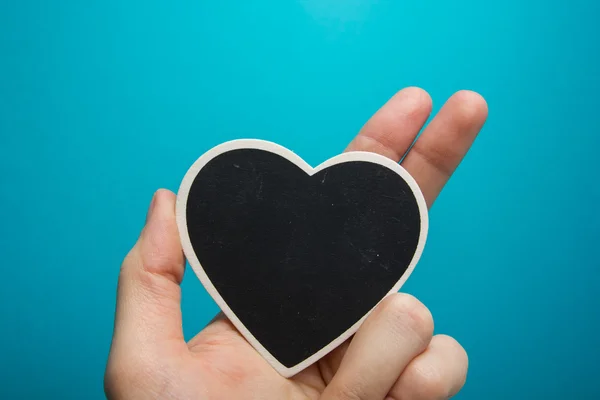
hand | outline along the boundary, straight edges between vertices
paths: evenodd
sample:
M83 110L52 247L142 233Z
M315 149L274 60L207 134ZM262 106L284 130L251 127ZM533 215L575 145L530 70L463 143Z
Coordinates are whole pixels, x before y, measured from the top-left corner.
M405 294L390 295L374 310L354 336L320 361L290 379L285 379L275 372L245 340L226 318L219 317L189 342L184 342L180 304L180 287L185 265L175 219L175 194L162 190L155 194L149 210L146 224L137 242L124 261L120 273L114 335L105 376L105 390L109 399L255 399L390 400L421 399L428 400L449 398L457 393L465 382L468 362L466 352L454 339L443 335L433 335L433 319L427 308L415 298ZM470 146L487 118L487 104L478 94L460 91L449 100L408 152L410 146L428 118L432 107L428 94L417 88L408 88L398 93L367 122L347 149L377 152L397 161L404 157L402 164L417 181L430 207Z

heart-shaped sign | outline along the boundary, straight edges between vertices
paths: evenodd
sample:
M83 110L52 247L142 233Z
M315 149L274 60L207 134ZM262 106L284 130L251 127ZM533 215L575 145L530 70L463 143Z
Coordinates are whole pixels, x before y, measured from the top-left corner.
M177 217L183 248L190 265L223 312L256 350L283 376L290 377L315 362L351 336L372 310L386 295L398 291L410 275L423 250L428 228L427 206L415 180L398 163L377 154L364 152L343 153L314 168L288 149L272 143L259 140L235 140L215 147L197 160L184 177L178 194Z

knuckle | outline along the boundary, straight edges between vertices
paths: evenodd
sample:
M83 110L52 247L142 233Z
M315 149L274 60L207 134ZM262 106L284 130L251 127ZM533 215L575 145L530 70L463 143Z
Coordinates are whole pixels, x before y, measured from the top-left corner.
M163 243L157 243L153 238L149 239L147 245L145 242L144 250L142 256L143 263L142 263L144 270L151 273L162 274L166 271L170 271L173 267L182 262L181 258L182 258L181 254L178 252L167 251L171 249L164 249Z
M131 391L131 388L137 386L142 378L137 365L136 365L130 360L115 359L110 360L105 372L104 379L104 389L108 398L121 398Z
M109 363L106 368L104 375L104 388L106 393L112 392L115 385L118 380L118 375L117 370L114 365L114 363Z
M178 253L171 254L149 246L143 246L143 244L136 244L125 257L122 263L119 276L119 282L130 281L135 281L150 292L160 295L169 292L172 283L179 284L183 277L183 268L179 267L183 260L183 256Z
M387 297L382 303L382 312L386 314L389 318L392 318L395 324L400 324L410 329L424 342L428 342L433 333L434 325L433 318L430 311L426 306L413 296L406 294L396 293Z
M142 360L131 358L124 359L115 359L110 362L106 370L105 379L108 383L112 383L114 384L122 382L126 382L130 384L136 383L143 380L143 378L147 375L148 369Z
M176 243L169 243L169 241L174 240L172 237L160 239L151 237L144 241L141 251L141 265L143 270L148 273L163 276L176 283L180 283L183 278L183 266L184 260L182 251L173 251L173 249L177 249L179 245Z
M121 265L121 272L123 272L135 267L139 262L139 255L137 250L137 246L134 246L125 256Z
M128 398L134 394L147 391L158 392L158 389L163 388L168 381L164 377L157 373L158 369L152 362L141 357L111 357L106 367L104 378L104 391L108 398L113 399Z
M426 162L446 177L450 177L452 174L454 169L453 165L454 161L460 159L461 155L458 151L452 149L451 147L433 143L431 144L425 145L417 141L412 150L413 154L417 154Z

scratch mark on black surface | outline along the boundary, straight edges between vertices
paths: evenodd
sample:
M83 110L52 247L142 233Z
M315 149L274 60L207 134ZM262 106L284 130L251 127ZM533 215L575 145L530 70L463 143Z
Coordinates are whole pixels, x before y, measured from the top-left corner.
M356 251L358 252L361 257L361 259L367 263L371 263L372 261L361 249L357 248L351 240L348 240L348 244Z
M361 257L365 262L370 263L372 262L372 259L361 250L359 248L359 253L361 256Z
M349 245L356 250L356 248L352 241L350 240L348 240Z

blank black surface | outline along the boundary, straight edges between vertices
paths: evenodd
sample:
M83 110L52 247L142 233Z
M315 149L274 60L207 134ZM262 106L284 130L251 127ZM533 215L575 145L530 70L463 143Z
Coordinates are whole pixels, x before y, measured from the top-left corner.
M378 164L355 161L332 166L311 177L295 165L279 155L256 149L242 149L223 153L212 160L198 173L189 191L186 214L189 237L198 260L220 295L241 321L261 344L286 367L292 367L318 351L351 327L391 290L409 266L417 247L421 226L418 204L408 184L396 173Z

